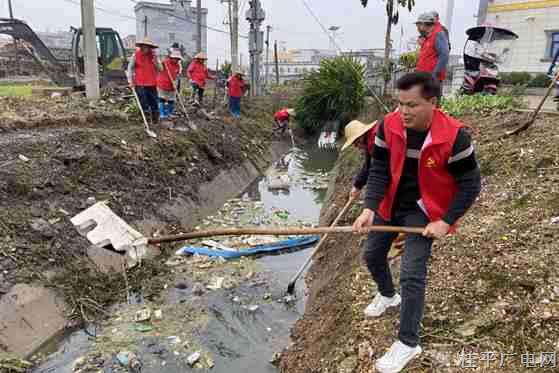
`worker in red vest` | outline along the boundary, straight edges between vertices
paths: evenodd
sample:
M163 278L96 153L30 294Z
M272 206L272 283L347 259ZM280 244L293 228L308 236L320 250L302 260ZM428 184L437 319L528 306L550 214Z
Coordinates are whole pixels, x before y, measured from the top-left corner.
M215 79L215 77L209 74L208 68L205 65L207 58L204 52L199 52L194 58L187 70L187 76L191 79L192 93L192 99L195 104L202 105L207 79Z
M438 12L439 11L433 11L431 12L434 18L435 22L435 27L437 32L442 30L444 32L449 44L448 43L449 52L451 51L451 47L449 30L440 22L440 16Z
M293 109L283 108L275 113L274 116L275 124L273 130L274 133L281 132L281 134L284 134L289 128L289 122L291 115L295 115L295 110Z
M353 228L358 232L371 225L389 225L415 227L425 227L422 235L412 234L406 236L400 271L401 296L396 292L387 260L387 255L393 241L397 237L397 233L370 233L364 257L369 270L380 291L365 310L366 317L380 317L390 307L401 305L399 338L385 355L376 362L377 372L400 372L408 362L421 353L419 333L424 310L427 270L433 239L441 239L454 230L457 222L473 204L480 192L481 178L472 143L464 125L436 108L437 98L441 84L428 73L416 72L403 76L397 83L399 94L399 110L388 114L379 122L374 142L370 171L368 176L364 210L355 222Z
M245 82L243 78L243 73L240 71L235 71L232 76L228 79L227 83L229 100L229 104L230 112L234 118L239 119L241 115L241 98L245 91Z
M374 142L377 126L377 122L368 125L356 120L354 120L347 125L344 130L346 141L341 150L344 151L352 145L363 152L365 156L365 160L363 166L358 174L354 179L353 185L349 196L354 199L358 199L363 188L367 183L371 162L372 153L374 146Z
M449 59L449 42L447 37L441 26L437 26L433 13L425 13L420 15L416 24L418 30L420 34L424 39L421 46L416 67L416 71L427 72L433 75L433 77L441 82L446 78L446 70Z
M172 50L169 56L165 58L162 64L163 66L163 70L159 72L157 82L159 101L159 105L160 119L167 119L174 114L176 97L177 92L175 91L176 85L174 83L181 71L181 66L182 56L179 50Z
M128 82L132 89L135 89L141 104L141 108L148 117L150 117L153 123L158 123L159 119L158 97L157 90L157 73L162 69L161 64L155 52L158 46L146 37L143 41L136 43L137 48L128 65Z

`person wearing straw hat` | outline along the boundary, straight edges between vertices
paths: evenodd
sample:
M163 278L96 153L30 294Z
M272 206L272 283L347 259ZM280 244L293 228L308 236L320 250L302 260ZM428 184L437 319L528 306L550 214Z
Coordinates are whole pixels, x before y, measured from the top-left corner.
M159 114L157 88L157 79L158 71L162 70L161 63L155 52L158 46L148 38L143 39L145 40L136 43L137 48L129 63L127 75L129 84L132 89L135 89L140 101L141 108L148 117L150 117L153 123L159 122Z
M229 101L229 106L231 114L234 118L239 119L241 115L241 98L244 92L245 84L243 77L244 74L240 71L235 71L232 75L227 82Z
M290 117L295 115L295 110L290 108L283 108L274 114L275 124L273 130L274 134L280 131L282 135L289 129L289 125Z
M360 171L354 179L350 194L350 198L357 199L360 195L363 188L367 183L370 169L372 153L374 146L374 142L377 126L377 122L369 124L365 124L357 120L354 120L347 125L344 130L346 141L341 150L341 152L352 146L362 150L365 155L365 161Z
M199 52L194 58L187 70L187 76L190 78L193 91L192 92L192 100L196 103L200 105L202 104L207 79L215 79L215 77L209 74L208 67L207 69L206 64L207 58L204 52Z
M180 50L173 50L169 56L163 61L163 70L159 72L157 82L159 101L159 106L160 118L165 120L174 114L176 95L175 88L172 82L176 81L178 75L180 74L182 57Z

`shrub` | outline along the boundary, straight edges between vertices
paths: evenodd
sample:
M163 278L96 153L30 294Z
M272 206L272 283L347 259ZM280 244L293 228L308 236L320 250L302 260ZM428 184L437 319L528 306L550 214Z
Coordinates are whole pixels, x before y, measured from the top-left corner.
M364 106L366 89L365 76L365 67L352 57L343 56L321 62L319 69L304 76L303 81L303 91L296 104L296 118L300 126L309 132L320 130L326 121L339 120L344 124L358 115Z
M518 97L498 95L494 96L488 95L481 95L466 96L457 96L449 99L443 98L442 105L442 110L452 116L457 117L467 114L475 113L482 115L497 111L516 108L521 106L521 103Z
M526 85L532 80L532 76L527 72L511 72L509 73L502 73L500 74L501 80L503 84L512 85L516 85L520 84L522 85Z
M550 86L551 80L546 74L542 73L541 73L539 74L538 74L529 82L528 87L541 88Z

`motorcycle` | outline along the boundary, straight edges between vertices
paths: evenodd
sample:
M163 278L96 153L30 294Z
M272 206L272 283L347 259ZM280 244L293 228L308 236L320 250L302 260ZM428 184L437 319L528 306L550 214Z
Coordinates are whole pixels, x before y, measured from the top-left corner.
M507 64L511 54L513 44L518 37L518 35L507 29L486 25L471 28L466 31L468 38L465 44L463 53L464 61L464 80L459 92L462 94L471 95L479 93L489 95L496 95L500 83L499 72L499 68Z

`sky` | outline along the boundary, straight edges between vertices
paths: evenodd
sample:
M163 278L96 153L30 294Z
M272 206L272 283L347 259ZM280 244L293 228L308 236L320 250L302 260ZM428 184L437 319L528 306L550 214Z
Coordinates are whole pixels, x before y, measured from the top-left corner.
M273 27L270 40L277 40L279 45L288 48L330 48L329 38L304 6L305 1L326 28L334 25L340 27L337 39L338 45L344 50L353 50L375 48L383 48L386 25L385 5L382 0L369 0L368 8L363 8L359 0L260 0L266 13L263 30L267 24ZM80 22L79 0L12 0L15 17L25 20L37 31L46 31L69 30L69 26L79 26ZM134 4L131 0L97 0L95 5L106 10L95 13L97 26L114 27L123 37L135 33ZM394 27L392 37L395 51L400 51L400 42L416 37L417 33L414 22L418 14L435 9L439 11L444 24L446 12L446 0L416 0L417 5L411 13L406 9L400 9L400 23ZM460 54L465 40L465 30L477 23L476 15L479 1L475 0L457 0L455 7L451 38L454 54ZM208 53L210 60L225 59L230 53L228 35L208 30ZM222 4L220 0L202 0L202 6L208 8L208 25L224 30L229 27L223 24L226 16L226 4ZM248 31L248 24L244 17L248 4L248 0L239 0L241 11L240 33L245 36ZM247 39L241 38L239 43L244 64L248 61ZM8 16L8 0L0 0L0 17ZM154 2L169 2L166 0L150 0Z

